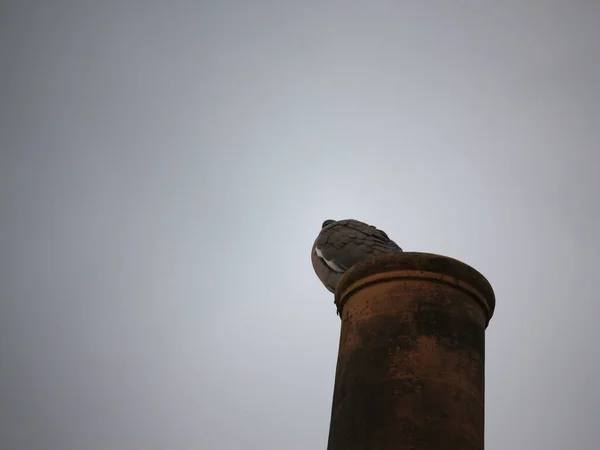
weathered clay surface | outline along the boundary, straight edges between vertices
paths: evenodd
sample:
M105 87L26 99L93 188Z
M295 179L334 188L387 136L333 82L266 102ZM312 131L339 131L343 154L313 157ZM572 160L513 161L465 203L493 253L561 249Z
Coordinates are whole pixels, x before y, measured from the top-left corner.
M404 449L427 450L483 450L484 424L484 367L485 345L484 332L494 309L494 294L487 280L472 268L456 260L437 255L417 253L401 253L382 256L355 266L340 281L336 295L336 303L341 311L342 326L334 392L328 450L379 450Z

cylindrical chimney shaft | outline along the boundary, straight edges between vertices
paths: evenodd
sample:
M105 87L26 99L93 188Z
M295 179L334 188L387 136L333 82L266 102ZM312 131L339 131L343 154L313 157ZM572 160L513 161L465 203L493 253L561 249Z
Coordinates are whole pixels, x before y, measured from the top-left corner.
M334 391L328 450L482 450L484 446L484 383L485 329L494 311L495 299L492 288L486 279L473 268L457 260L439 255L406 252L384 255L356 265L343 276L337 287L335 298L342 322Z

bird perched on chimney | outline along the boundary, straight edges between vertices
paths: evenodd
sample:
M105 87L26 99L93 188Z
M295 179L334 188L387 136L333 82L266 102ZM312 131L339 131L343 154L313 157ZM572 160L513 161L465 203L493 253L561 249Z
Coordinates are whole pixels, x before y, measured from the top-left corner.
M334 293L338 282L342 275L355 264L385 253L403 252L401 248L383 231L378 229L374 226L353 219L339 220L327 220L323 222L321 231L313 244L311 256L313 267L318 277L328 290Z

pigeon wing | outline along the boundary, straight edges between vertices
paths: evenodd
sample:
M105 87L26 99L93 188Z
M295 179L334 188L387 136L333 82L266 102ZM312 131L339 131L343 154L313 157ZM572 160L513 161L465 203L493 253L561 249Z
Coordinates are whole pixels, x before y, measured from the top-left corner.
M338 222L333 226L322 231L315 242L315 250L318 257L322 258L327 265L335 272L344 272L357 263L371 258L380 254L401 251L400 247L388 238L386 234L376 228L355 220L346 220Z
M337 272L331 269L323 259L317 255L315 247L313 245L312 257L312 261L313 267L318 277L326 288L331 292L334 293L339 280L343 274L343 272Z

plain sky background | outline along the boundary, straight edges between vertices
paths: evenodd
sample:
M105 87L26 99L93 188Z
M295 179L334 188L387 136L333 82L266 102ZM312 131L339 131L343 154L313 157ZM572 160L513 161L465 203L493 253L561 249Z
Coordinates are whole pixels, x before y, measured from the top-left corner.
M0 255L0 448L8 450L144 450L325 449L327 441L340 324L331 295L319 282L310 264L310 249L324 219L355 218L377 225L406 250L454 256L481 271L496 289L497 309L486 334L486 450L597 450L600 440L600 363L597 284L600 219L600 2L594 1L188 1L21 1L1 1L0 12Z

